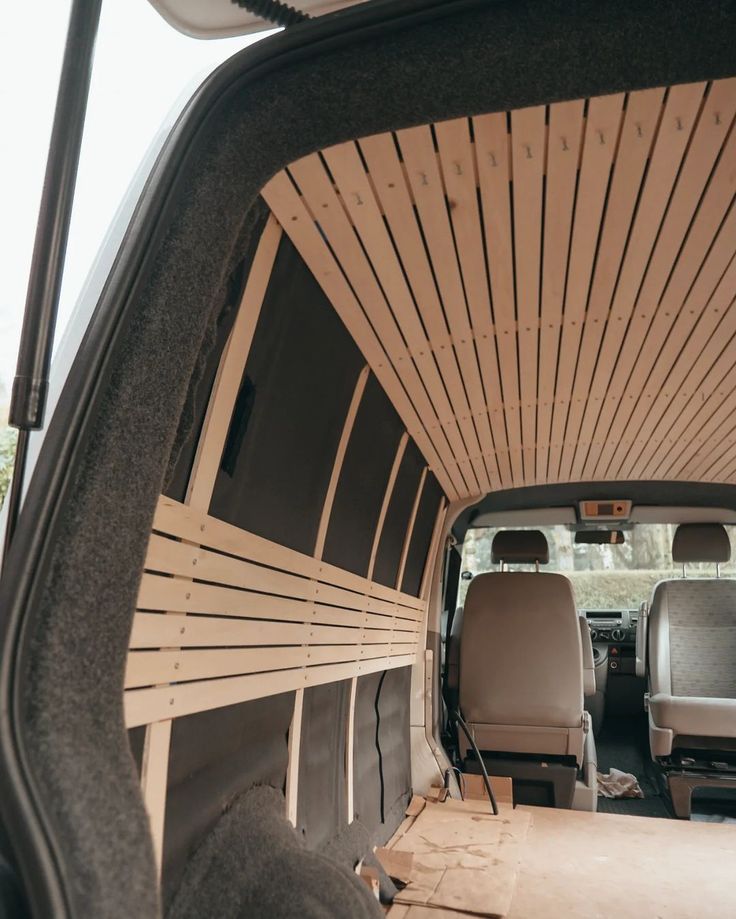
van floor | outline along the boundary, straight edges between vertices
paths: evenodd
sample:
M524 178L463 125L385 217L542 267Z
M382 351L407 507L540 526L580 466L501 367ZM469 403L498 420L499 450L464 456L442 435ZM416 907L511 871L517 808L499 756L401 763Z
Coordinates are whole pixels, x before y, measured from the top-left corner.
M606 717L596 743L599 773L606 773L612 768L635 775L644 794L644 798L632 798L612 799L598 796L598 811L605 813L625 814L646 817L675 818L670 803L663 789L658 768L650 758L647 719L645 715L632 717L614 716Z

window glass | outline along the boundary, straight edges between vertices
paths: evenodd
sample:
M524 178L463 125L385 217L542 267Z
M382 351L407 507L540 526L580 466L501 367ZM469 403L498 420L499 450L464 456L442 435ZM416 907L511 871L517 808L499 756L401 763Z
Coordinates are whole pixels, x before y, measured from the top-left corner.
M626 541L621 545L575 545L575 531L566 526L530 527L517 529L539 529L545 534L549 547L550 561L542 570L562 573L572 581L578 607L582 609L637 609L643 600L648 600L656 583L660 580L683 576L682 565L672 562L671 547L676 525L664 524L638 524L624 531ZM463 603L470 582L466 573L474 575L500 569L491 563L491 547L493 538L500 528L476 528L468 531L463 548L459 603ZM732 548L731 561L720 566L721 576L733 577L736 573L736 527L727 526ZM712 577L716 575L715 564L692 564L686 566L686 575L692 577Z

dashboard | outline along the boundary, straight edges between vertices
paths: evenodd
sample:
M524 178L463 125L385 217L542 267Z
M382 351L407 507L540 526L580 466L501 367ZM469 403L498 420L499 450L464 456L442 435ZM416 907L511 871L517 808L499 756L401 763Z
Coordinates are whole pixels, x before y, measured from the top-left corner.
M622 644L627 643L635 643L639 611L626 609L624 610L579 610L580 615L584 615L589 624L592 642L610 642Z
M579 614L584 615L589 625L593 647L596 668L604 668L611 675L635 675L635 655L636 633L640 610L622 609L624 610L579 610Z

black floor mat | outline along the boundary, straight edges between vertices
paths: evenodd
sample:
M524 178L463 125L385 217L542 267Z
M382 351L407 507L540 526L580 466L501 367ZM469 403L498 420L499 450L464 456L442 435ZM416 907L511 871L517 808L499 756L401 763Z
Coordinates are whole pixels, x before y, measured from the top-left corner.
M629 798L613 799L598 796L598 812L616 813L646 817L673 817L668 800L661 793L657 767L650 758L647 719L643 718L619 717L607 717L596 743L599 773L607 773L612 767L635 775L644 794L644 799Z

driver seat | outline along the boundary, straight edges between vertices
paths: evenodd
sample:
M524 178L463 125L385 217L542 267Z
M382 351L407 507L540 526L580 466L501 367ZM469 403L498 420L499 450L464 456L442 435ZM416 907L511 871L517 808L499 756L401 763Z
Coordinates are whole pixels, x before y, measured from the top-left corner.
M590 717L584 710L584 659L580 625L570 581L560 574L505 570L476 576L470 584L464 606L459 654L459 705L489 772L513 778L515 799L519 802L589 810L596 810L596 756ZM540 531L503 531L496 534L492 546L492 562L502 564L545 564L550 556L546 539ZM465 760L470 747L463 738L460 751Z

